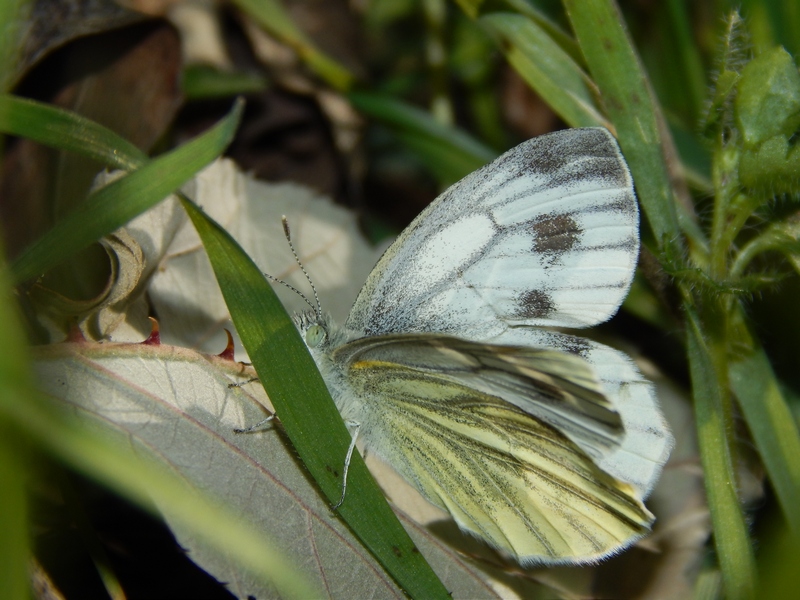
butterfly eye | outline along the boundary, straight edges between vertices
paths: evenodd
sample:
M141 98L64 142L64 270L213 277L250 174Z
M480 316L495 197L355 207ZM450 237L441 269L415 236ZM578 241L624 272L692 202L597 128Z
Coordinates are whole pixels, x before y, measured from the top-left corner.
M305 335L305 340L308 346L311 348L317 347L323 342L326 337L326 330L321 325L313 325L307 329Z

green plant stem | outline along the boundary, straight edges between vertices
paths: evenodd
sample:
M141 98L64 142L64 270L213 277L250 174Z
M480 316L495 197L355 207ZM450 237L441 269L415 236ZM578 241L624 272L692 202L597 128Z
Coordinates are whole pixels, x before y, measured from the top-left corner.
M738 156L735 150L727 147L719 139L714 156L714 161L712 167L712 176L715 190L714 207L711 229L711 248L709 260L709 276L715 281L720 281L724 279L727 273L727 258L729 250L728 239L726 229L729 225L729 208L737 189L736 171L738 163Z
M795 257L794 253L787 252L787 249L799 246L800 243L795 235L778 227L774 226L767 231L760 234L745 244L735 256L730 269L730 276L732 280L743 276L744 272L747 267L755 257L764 252L772 250L787 253L787 258L791 261Z
M727 598L735 600L747 600L755 597L756 581L755 561L737 491L731 440L730 413L730 397L726 383L724 347L717 339L710 347L706 341L715 335L701 328L701 321L695 310L691 293L686 287L682 287L687 325L687 345L700 453L705 477L705 484L712 520L718 559L722 573ZM705 309L703 317L709 313Z

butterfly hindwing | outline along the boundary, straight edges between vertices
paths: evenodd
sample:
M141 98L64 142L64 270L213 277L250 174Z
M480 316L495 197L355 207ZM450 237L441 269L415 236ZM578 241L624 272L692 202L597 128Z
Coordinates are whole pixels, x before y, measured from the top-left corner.
M438 334L392 334L357 339L343 345L334 351L333 358L342 370L347 369L352 373L368 367L375 373L379 367L395 370L400 369L430 376L492 395L521 408L529 414L594 449L601 455L619 447L624 434L620 415L603 393L601 385L588 363L578 356L545 348L499 346Z
M530 328L510 328L490 341L497 344L534 348L545 348L574 355L586 361L599 381L604 395L613 401L613 406L620 416L625 432L620 444L610 451L590 438L572 435L569 431L561 430L594 459L598 465L609 474L634 486L642 497L646 497L653 488L674 445L674 439L661 411L651 383L643 377L634 363L621 352L600 343L563 333ZM520 405L523 409L530 410L530 406Z
M638 211L630 174L613 137L604 129L571 129L529 140L452 186L419 215L386 252L360 292L348 319L347 328L367 335L416 331L449 333L473 339L486 339L505 327L517 325L582 327L602 322L617 310L629 287L638 254Z
M459 351L442 354L424 368L409 367L410 360L394 361L396 357L431 356L441 339L426 340L417 336L385 336L393 339L362 339L343 346L333 359L347 359L350 386L363 402L359 411L360 432L369 448L388 462L432 502L450 512L460 527L515 557L523 564L593 561L614 552L646 533L653 518L631 487L603 473L585 453L554 428L501 398L461 383L452 375L480 367L466 365L472 357Z

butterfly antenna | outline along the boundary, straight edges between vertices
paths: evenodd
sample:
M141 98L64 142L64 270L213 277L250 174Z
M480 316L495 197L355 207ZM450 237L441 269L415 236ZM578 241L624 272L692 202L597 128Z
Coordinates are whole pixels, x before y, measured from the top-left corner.
M306 297L300 294L314 311L318 319L322 318L321 304L315 287L311 279L303 265L292 243L290 230L287 217L282 215L282 222L285 235L290 248L295 259L303 274L306 278L312 290L316 306L315 308Z
M302 298L316 314L317 309L315 307L303 293L293 286L287 282L271 275L267 273L264 273L265 278L266 277L271 281L283 285L295 293Z

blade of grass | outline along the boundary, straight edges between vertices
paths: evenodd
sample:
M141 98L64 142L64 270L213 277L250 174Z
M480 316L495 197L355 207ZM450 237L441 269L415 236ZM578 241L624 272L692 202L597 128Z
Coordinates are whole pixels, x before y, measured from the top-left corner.
M800 53L800 7L797 2L788 2L784 0L744 0L741 4L741 10L750 25L757 50L763 51L776 45L781 45L796 56Z
M429 113L385 95L363 92L354 92L347 95L355 108L372 118L386 125L413 151L421 158L443 186L451 184L495 158L496 153L461 130L443 125L435 120Z
M338 501L342 488L341 472L350 441L350 436L300 335L263 274L230 235L189 201L183 198L183 204L203 242L238 333L284 428L299 456L331 504ZM449 598L447 591L419 553L387 503L380 489L372 478L358 453L354 452L348 473L347 496L338 511L353 531L403 589L413 598Z
M0 441L0 503L0 529L3 533L0 543L0 598L18 599L27 598L29 593L28 578L28 567L29 555L27 507L23 467L18 444L19 440L17 435L9 435L4 422L0 427L2 434Z
M507 13L494 13L481 17L479 21L492 35L510 63L531 88L539 94L568 125L574 127L611 126L595 105L594 97L586 74L574 60L534 21L524 16Z
M14 280L19 283L39 275L105 235L122 226L134 217L161 201L222 153L230 142L238 125L243 103L239 100L229 114L213 128L177 149L150 162L136 171L113 182L92 194L76 209L67 215L53 228L22 253L11 266Z
M18 67L22 47L23 35L26 30L25 26L33 6L33 2L26 0L0 0L0 93L10 90L19 76Z
M736 480L724 415L723 401L719 380L697 316L691 307L687 307L687 346L700 451L705 478L705 484L712 521L718 560L721 568L727 598L747 600L755 597L756 581L755 561L736 487Z
M9 95L0 95L0 132L27 138L49 146L84 155L110 167L126 170L132 170L147 162L148 156L132 144L112 131L75 113L38 102Z
M25 484L26 450L20 443L20 436L16 434L13 422L0 413L0 500L0 594L0 598L27 598L29 593L29 576L28 571L30 552L28 537L30 529L28 520ZM0 404L7 402L25 403L29 400L26 394L32 387L26 341L16 313L16 308L6 271L0 269L0 345L4 350L0 355ZM4 252L0 242L0 265L4 260Z
M267 78L261 75L244 71L228 72L205 65L190 65L183 71L182 88L187 101L215 98L234 97L240 95L262 93L269 89L269 82Z
M782 509L784 517L793 535L800 537L800 435L794 418L783 396L768 358L761 348L757 348L740 360L733 362L730 366L730 376L733 389Z
M681 0L668 0L667 6L669 11L670 21L676 40L675 46L678 52L684 84L682 92L689 95L693 109L695 123L702 113L705 105L708 87L700 54L698 44L694 42L691 25L687 11L687 4Z
M577 62L581 68L585 67L580 49L575 39L543 12L527 0L504 0L504 4L511 8L516 13L527 17L543 29L552 40L557 43L559 47Z
M600 90L602 103L615 128L619 142L633 175L640 201L659 246L679 241L680 235L672 187L662 148L662 137L665 133L650 87L623 23L617 5L610 0L564 0L564 4L593 79Z
M354 77L346 68L319 50L304 32L300 30L278 0L234 0L235 4L243 11L249 15L268 32L292 48L309 66L313 70L330 85L340 91L345 91L351 87Z

